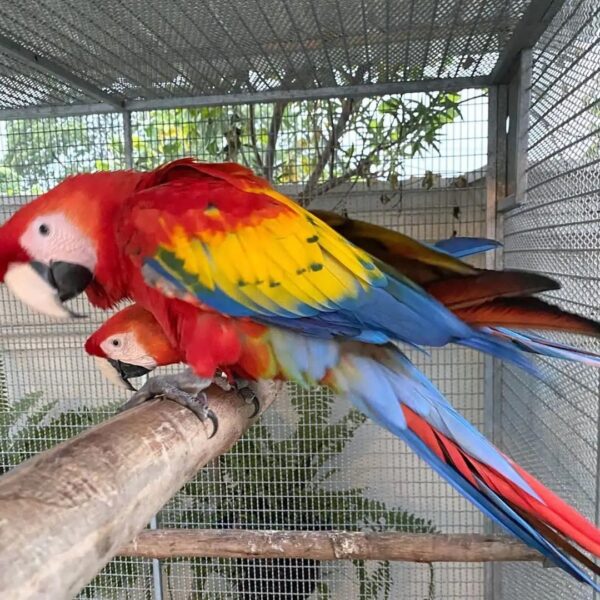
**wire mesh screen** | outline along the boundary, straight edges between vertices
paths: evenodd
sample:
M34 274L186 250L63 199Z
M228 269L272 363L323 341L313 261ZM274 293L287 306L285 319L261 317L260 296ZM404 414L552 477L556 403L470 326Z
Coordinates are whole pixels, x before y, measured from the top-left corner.
M528 158L528 191L525 205L509 214L505 221L505 266L544 272L562 282L565 288L545 295L551 302L593 318L598 319L600 258L598 214L600 210L600 107L598 96L600 53L600 7L596 1L567 1L534 50ZM540 362L542 371L550 379L547 386L505 365L502 374L502 444L513 458L597 523L599 515L598 463L598 373L589 368L549 360ZM592 598L592 593L555 570L529 566L502 566L502 598ZM597 352L600 347L597 342L590 348ZM567 342L567 336L556 338Z
M47 59L114 99L131 101L284 90L307 90L339 86L489 75L531 1L525 0L482 0L467 2L459 0L319 0L246 0L234 3L218 0L149 0L141 1L105 0L101 3L84 0L63 2L60 11L54 2L4 2L0 7L0 35L21 47L21 54L35 53L36 57ZM0 108L91 102L75 82L62 91L53 78L40 73L36 61L14 65L14 59L0 54ZM37 95L22 84L27 81L36 83Z
M428 243L457 234L479 236L485 233L485 169L487 141L487 98L478 90L453 93L367 99L185 109L132 113L133 166L144 170L172 158L190 154L207 160L235 160L247 164L310 208L328 208L403 231ZM483 531L483 517L436 477L396 440L321 390L305 391L290 386L288 396L277 403L231 452L212 463L156 516L158 527L228 528L325 530L330 529L458 533ZM268 560L173 560L164 562L118 558L80 596L89 598L324 599L358 598L449 599L482 598L483 570L480 566L452 564L432 567L422 565ZM75 308L91 316L84 322L56 323L30 313L2 290L0 309L2 390L1 469L10 468L29 456L112 414L123 395L103 381L83 351L82 343L104 316L79 299ZM124 130L120 115L98 115L90 117L0 122L0 192L4 214L72 172L123 167L125 160ZM483 360L467 349L449 348L411 357L470 420L483 426Z

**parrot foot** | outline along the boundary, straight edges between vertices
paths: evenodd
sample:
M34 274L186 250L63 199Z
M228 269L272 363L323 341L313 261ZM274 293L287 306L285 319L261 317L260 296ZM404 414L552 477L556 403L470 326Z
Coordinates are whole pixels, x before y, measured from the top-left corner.
M236 380L236 390L238 393L246 403L253 406L253 411L249 418L251 419L255 417L259 414L261 406L260 405L260 401L255 391L251 388L246 380Z
M249 418L251 419L257 416L260 410L260 402L256 393L250 386L248 381L244 379L234 377L230 378L224 371L219 371L213 380L217 386L226 391L234 389L245 402L253 406L253 411Z
M212 384L212 380L200 378L194 374L192 369L174 375L158 376L151 377L119 410L123 411L132 408L154 398L164 398L175 402L190 409L202 422L209 420L213 426L213 431L207 438L213 438L218 430L218 419L214 412L208 407L208 400L204 390Z

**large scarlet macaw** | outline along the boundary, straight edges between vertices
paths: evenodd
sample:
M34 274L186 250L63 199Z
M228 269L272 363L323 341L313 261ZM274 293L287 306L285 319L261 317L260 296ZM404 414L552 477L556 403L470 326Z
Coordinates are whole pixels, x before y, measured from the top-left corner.
M285 378L307 386L319 382L344 395L369 417L402 439L445 479L495 521L580 580L597 587L581 565L597 569L573 544L600 556L600 531L505 456L467 422L396 346L403 343L418 347L454 343L486 352L533 371L527 356L513 343L484 328L471 326L457 311L494 298L510 298L557 286L549 279L532 273L478 271L445 254L415 243L407 245L407 266L426 265L424 280L399 264L389 265L348 240L243 167L233 164L203 164L184 158L147 173L128 171L74 176L19 210L0 230L0 276L20 299L37 309L57 317L71 314L61 302L85 290L92 303L105 309L129 298L152 313L169 342L199 377L211 379L219 368L245 379ZM599 325L569 316L595 335ZM194 400L177 394L176 400L191 405Z

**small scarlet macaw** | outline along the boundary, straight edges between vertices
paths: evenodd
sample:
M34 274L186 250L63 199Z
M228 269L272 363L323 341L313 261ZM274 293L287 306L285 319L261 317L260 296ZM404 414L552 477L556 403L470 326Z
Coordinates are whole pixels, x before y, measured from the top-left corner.
M408 426L437 456L458 470L485 493L495 492L508 511L534 524L541 537L565 544L558 534L590 548L586 535L593 527L549 490L499 451L494 450L514 468L537 495L537 499L484 462L475 461L469 453L443 434L435 421L409 408L406 412ZM85 345L86 351L97 359L104 374L113 382L131 389L128 376L137 377L140 366L146 373L156 367L181 362L183 358L179 351L171 345L150 312L137 305L133 304L116 313L88 338ZM354 389L365 368L374 368L373 359L383 362L387 349L380 349L376 354L364 344L351 343L341 348L336 365L331 366L325 378L317 383L322 383L338 394L347 394L349 389ZM590 568L594 568L583 555L578 555Z
M600 590L581 565L599 571L573 544L600 556L600 531L507 458L458 413L395 345L403 343L418 347L454 343L486 352L532 370L530 360L513 344L486 330L473 328L453 311L496 297L521 296L557 286L554 281L532 273L482 271L417 242L406 243L407 268L393 268L351 242L240 165L199 163L183 158L146 173L127 171L74 176L20 209L0 229L0 276L16 296L41 312L60 317L72 316L62 302L85 290L90 301L103 309L130 298L152 313L171 344L200 378L211 379L219 368L246 379L287 379L307 386L319 382L344 395L365 414L403 440L437 472L492 519L578 579ZM189 406L204 404L200 416L209 416L204 397L187 398L182 392L172 398ZM137 392L142 400L162 389L157 377ZM167 395L177 380L171 378L162 388Z

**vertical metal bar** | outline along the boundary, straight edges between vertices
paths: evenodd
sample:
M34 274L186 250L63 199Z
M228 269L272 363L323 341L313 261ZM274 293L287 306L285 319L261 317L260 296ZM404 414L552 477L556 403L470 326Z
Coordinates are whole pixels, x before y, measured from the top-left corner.
M596 427L597 431L596 464L596 471L597 475L596 478L595 501L595 523L597 527L600 527L600 408L597 415L597 422ZM593 596L593 600L600 600L600 592L594 591ZM594 580L596 583L600 583L600 578L598 575L594 575ZM600 373L598 376L598 393L600 396Z
M498 116L498 86L490 86L488 94L488 138L486 184L486 237L495 239L496 233L497 175L497 141L498 137L497 133L498 126L497 122ZM495 259L494 253L488 252L485 256L487 269L493 268Z
M153 591L153 596L154 600L163 600L163 577L161 561L158 559L152 559L152 569ZM158 529L158 522L156 514L150 521L149 527L152 531Z
M489 88L488 113L488 160L486 178L486 236L495 239L501 238L501 216L498 212L498 200L504 197L506 189L506 151L507 147L506 120L508 110L506 86L493 86ZM484 363L484 426L486 435L496 444L502 444L502 391L501 387L502 363L498 360L486 355ZM484 566L484 592L486 600L500 600L502 596L501 579L501 565L491 563ZM494 268L501 265L501 254L497 251L486 255L486 268ZM492 534L496 529L492 523L488 523L487 531Z
M515 179L515 201L516 205L524 203L527 189L527 163L529 120L529 110L531 98L532 54L531 49L526 49L521 52L519 60L518 71L515 77L516 81L517 95L515 106L516 119L515 128L515 148L516 152Z
M531 50L527 49L520 54L512 72L511 80L508 86L508 103L509 129L507 137L506 174L506 187L505 198L500 197L498 207L503 212L519 206L524 200L527 189L527 162L529 119L529 114L531 94L531 78L532 56Z
M488 94L488 137L486 187L486 237L495 239L496 223L496 173L497 165L496 161L497 149L497 120L498 90L497 86L490 86ZM494 442L494 406L495 402L494 391L494 366L492 357L485 354L484 361L484 434ZM499 579L496 566L488 564L484 566L484 600L496 600L495 588ZM492 268L495 259L489 251L485 256L486 268ZM493 524L486 523L486 532L492 532Z
M131 115L131 111L123 111L123 128L124 158L125 166L128 170L133 168L133 155L132 134Z
M508 164L508 140L509 110L508 85L497 85L497 105L496 128L495 136L496 142L496 190L495 194L496 202L496 212L497 216L496 225L496 230L501 231L500 221L498 213L502 200L504 200L507 194Z
M163 587L162 566L157 558L152 558L152 580L154 595L154 600L163 600ZM150 522L150 529L158 529L158 520L154 514Z
M152 559L152 567L153 599L156 600L163 600L164 597L163 592L163 566L159 559ZM157 515L155 514L150 521L149 526L150 530L155 530L159 528ZM145 384L149 380L149 375L145 375L140 378L142 382L141 385ZM129 134L131 134L131 125L130 114L128 111L129 118L127 119L129 122ZM129 139L131 139L131 135L129 135Z

